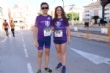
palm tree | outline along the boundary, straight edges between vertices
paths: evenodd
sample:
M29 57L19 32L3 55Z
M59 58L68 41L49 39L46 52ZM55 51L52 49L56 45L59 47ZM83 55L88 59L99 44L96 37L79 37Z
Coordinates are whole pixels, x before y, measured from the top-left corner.
M97 19L99 19L99 16L94 16L91 18L95 20L95 24L97 24Z

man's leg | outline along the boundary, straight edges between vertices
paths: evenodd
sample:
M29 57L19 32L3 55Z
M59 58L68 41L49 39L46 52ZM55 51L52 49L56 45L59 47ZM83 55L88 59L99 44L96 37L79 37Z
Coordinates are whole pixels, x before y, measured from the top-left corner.
M12 32L13 36L15 36L14 32L14 28L13 27Z
M38 55L37 60L38 66L38 70L42 70L41 69L42 58L43 50L38 50Z
M6 30L6 34L8 37L8 27Z
M50 55L50 50L51 49L47 48L45 50L45 66L43 67L48 68L49 59Z
M51 72L53 71L49 68L48 67L49 59L50 55L50 51L51 41L51 37L47 37L49 38L45 38L45 66L44 67L45 71L52 73Z
M37 59L38 71L37 73L41 73L41 66L42 60L43 48L44 43L43 40L38 40L39 47L38 48L38 54Z

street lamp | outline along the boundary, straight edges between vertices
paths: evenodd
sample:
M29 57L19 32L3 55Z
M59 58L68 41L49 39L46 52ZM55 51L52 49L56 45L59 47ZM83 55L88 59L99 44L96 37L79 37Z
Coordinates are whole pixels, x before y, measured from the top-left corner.
M73 13L72 14L72 25L74 25L74 17ZM72 6L72 12L73 12L73 8L75 5L73 4L68 6Z
M62 0L63 4L63 9L64 7L64 0Z

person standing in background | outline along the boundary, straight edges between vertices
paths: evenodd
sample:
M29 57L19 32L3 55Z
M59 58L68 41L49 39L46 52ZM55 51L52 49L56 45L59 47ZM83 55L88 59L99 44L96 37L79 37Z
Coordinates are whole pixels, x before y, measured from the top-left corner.
M3 25L3 26L6 33L6 36L10 35L8 33L8 28L9 26L7 21L5 19Z
M15 25L12 19L10 24L11 28L11 31L13 35L14 38L15 36Z

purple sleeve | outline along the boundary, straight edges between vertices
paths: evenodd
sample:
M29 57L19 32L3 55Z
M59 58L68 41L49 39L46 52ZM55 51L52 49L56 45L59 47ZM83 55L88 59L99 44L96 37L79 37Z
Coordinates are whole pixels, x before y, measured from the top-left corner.
M53 26L53 20L51 16L51 26Z
M67 18L66 21L66 26L69 26L69 23Z
M38 27L38 17L36 17L35 22L35 27Z

